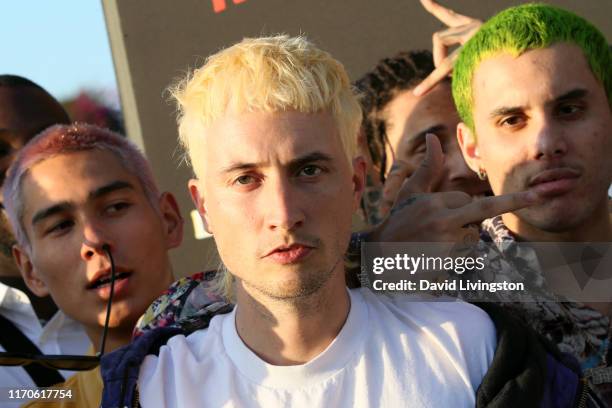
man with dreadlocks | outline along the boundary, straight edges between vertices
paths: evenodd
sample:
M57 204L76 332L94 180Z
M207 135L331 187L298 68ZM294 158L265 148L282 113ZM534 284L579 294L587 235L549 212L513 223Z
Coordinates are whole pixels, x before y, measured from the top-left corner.
M382 185L393 164L399 162L415 170L425 157L426 145L426 135L430 133L435 134L444 152L444 164L437 179L432 187L433 191L462 191L472 196L483 196L489 191L488 182L481 180L469 168L462 157L456 137L456 127L460 120L451 95L450 79L447 78L436 85L426 95L418 96L413 93L413 89L430 74L434 71L434 61L431 51L411 51L399 53L393 57L381 59L375 67L355 83L362 94L361 102L364 112L360 141L365 154L370 156L372 165L368 175L368 189L362 203L367 222L374 225L381 221L388 206L382 199Z

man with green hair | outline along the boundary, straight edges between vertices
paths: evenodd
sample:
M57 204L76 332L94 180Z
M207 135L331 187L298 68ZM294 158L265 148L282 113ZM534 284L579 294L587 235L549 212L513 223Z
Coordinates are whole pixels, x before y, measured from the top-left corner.
M604 36L587 21L565 10L543 4L527 4L505 10L488 21L462 49L453 72L453 95L462 120L458 127L458 139L465 159L471 169L489 180L493 192L498 195L527 190L535 191L543 200L535 205L486 220L482 224L482 239L499 243L501 253L512 254L519 242L610 242L612 237L612 226L608 204L608 191L612 178L611 98L612 90L611 52ZM612 400L612 371L609 347L611 303L591 303L563 302L555 295L557 282L550 280L538 283L539 301L505 304L531 326L557 344L560 349L577 357L596 390L609 404ZM533 251L528 257L538 263L538 255ZM502 277L514 272L498 271Z

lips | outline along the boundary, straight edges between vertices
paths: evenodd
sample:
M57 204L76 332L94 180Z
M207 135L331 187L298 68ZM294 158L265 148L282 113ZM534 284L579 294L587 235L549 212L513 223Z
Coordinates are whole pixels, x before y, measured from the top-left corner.
M314 248L310 246L297 243L289 245L284 245L277 247L273 250L266 254L264 257L276 263L283 264L291 264L296 263L300 261L310 254Z
M564 194L574 188L577 183L580 176L581 175L579 171L569 168L556 168L554 169L548 169L541 172L531 179L528 185L535 190L541 195L547 196Z
M89 290L94 290L102 288L106 286L110 287L111 277L111 273L110 268L106 268L97 272L89 282L86 288ZM115 268L115 285L117 285L117 282L121 280L127 279L132 273L122 268Z
M534 186L538 184L564 179L570 179L579 177L580 173L575 170L568 168L559 168L553 169L545 170L539 173L530 181L529 186Z

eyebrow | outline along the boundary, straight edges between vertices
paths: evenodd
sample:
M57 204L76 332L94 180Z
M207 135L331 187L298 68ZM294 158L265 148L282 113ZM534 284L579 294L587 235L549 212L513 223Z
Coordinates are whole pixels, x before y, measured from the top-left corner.
M135 190L135 189L132 183L125 181L118 180L101 187L89 193L88 198L91 199L96 199L102 196L109 194L118 190L126 189Z
M579 89L575 89L568 92L556 98L555 98L554 102L559 102L569 100L579 99L584 97L588 95L588 90L580 88Z
M35 213L32 218L31 223L33 226L47 218L56 214L74 209L74 204L68 201L63 201L41 210ZM115 181L94 190L88 194L88 200L96 199L116 191L124 189L129 189L134 190L134 186L130 183L125 181Z
M305 164L319 161L328 162L332 161L332 157L325 153L316 151L294 159L289 162L288 167L292 169L301 167ZM221 170L221 174L226 174L234 172L243 170L247 170L259 167L263 165L263 163L249 162L251 163L236 163L226 167Z
M32 226L34 226L45 219L50 217L58 213L68 211L75 207L72 203L65 201L51 206L41 210L34 214L31 221Z
M446 126L442 124L438 124L432 126L413 135L409 137L410 142L415 142L421 139L425 139L426 134L430 133L435 134L448 130L447 126Z
M578 88L569 91L553 99L554 100L548 104L554 104L565 101L579 99L584 97L589 94L588 90L582 88ZM513 107L502 107L494 110L488 115L492 118L505 115L521 113L524 108L517 106Z

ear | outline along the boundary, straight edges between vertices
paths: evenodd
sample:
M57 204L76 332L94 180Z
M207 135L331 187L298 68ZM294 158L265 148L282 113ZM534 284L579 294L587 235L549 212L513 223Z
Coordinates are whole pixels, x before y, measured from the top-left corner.
M213 234L212 229L208 220L208 216L203 195L203 190L200 184L200 180L196 179L190 179L188 183L188 188L193 202L196 208L202 219L205 229L209 234Z
M163 192L159 201L159 206L163 222L165 235L167 240L168 249L179 247L182 242L183 238L183 230L184 222L180 212L180 210L174 195L168 192Z
M360 206L361 198L363 193L365 189L365 185L366 163L364 157L358 156L353 159L353 174L352 178L353 184L353 211L357 210Z
M25 283L32 293L39 297L44 297L49 295L49 291L45 283L38 275L33 265L27 252L18 245L13 245L12 250L13 258L18 268Z
M457 139L465 161L472 171L478 173L480 168L482 167L481 160L479 154L475 135L468 127L465 123L461 122L457 125Z

